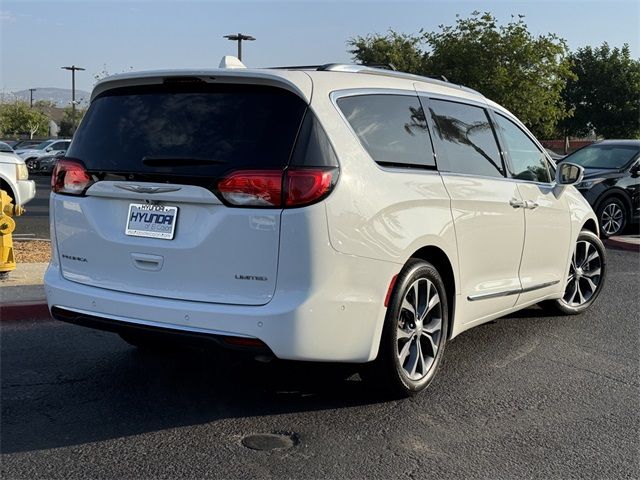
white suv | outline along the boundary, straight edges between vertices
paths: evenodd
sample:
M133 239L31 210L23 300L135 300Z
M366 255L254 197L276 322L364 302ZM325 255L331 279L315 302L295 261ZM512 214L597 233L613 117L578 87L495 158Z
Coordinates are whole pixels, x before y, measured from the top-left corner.
M4 190L12 199L15 205L23 205L29 202L35 196L36 190L34 181L28 179L29 173L24 161L17 155L14 152L7 144L0 142L0 190Z
M90 107L68 151L53 172L51 206L53 255L45 277L49 308L56 319L116 332L133 345L149 345L161 338L190 337L292 360L361 363L363 375L403 395L420 391L430 383L440 363L447 341L469 328L540 302L564 313L579 313L593 304L605 281L605 256L593 210L571 184L580 181L582 168L567 163L556 169L539 143L512 114L475 91L442 81L354 65L331 64L316 68L232 69L151 72L119 75L103 80L95 87Z

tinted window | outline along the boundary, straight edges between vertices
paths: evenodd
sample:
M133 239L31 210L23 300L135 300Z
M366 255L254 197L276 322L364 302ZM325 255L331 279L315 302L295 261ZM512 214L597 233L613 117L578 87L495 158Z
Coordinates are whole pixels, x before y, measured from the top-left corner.
M13 149L7 144L3 142L0 142L0 152L13 152Z
M517 179L538 182L550 183L551 179L547 167L547 162L543 153L527 135L516 125L511 121L497 113L496 118L497 125L501 130L511 162L513 177Z
M125 88L109 91L93 101L82 122L67 153L68 157L80 159L91 172L124 173L158 176L177 176L210 179L236 169L260 169L283 168L287 165L307 104L294 94L278 88L243 85L215 85L190 82L182 85L162 85Z
M639 146L628 145L596 144L581 149L566 157L564 161L578 164L586 168L606 168L615 169L622 168L634 158L640 151Z
M391 165L436 167L432 152L424 113L417 96L391 95L364 95L360 96L345 97L338 100L338 105L369 154L377 163Z
M320 123L312 111L308 110L306 114L297 139L295 148L290 163L293 166L316 167L338 167L338 162L335 153L327 136Z
M498 177L502 177L504 172L500 154L493 129L486 112L483 108L453 102L436 100L429 100L429 113L434 124L434 141L438 158L442 158L446 164L446 170L458 173Z

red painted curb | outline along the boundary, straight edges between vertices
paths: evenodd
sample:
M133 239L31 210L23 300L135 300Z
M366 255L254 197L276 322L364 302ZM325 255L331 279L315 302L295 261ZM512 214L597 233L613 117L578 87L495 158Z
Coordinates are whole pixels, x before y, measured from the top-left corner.
M31 320L39 318L49 319L50 315L47 303L37 302L39 303L27 302L22 303L16 303L0 306L0 322L8 321Z
M640 244L636 244L617 240L610 238L605 240L605 245L612 248L625 250L628 251L640 252Z

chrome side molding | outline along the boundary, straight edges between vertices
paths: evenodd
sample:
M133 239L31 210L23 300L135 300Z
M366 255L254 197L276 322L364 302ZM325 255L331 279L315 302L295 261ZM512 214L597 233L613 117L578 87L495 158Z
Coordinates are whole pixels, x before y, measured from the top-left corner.
M548 287L559 283L561 280L555 280L557 281L548 282L523 288L514 289L498 292L485 293L469 296L466 298L470 301L474 301L505 296L506 296L524 293Z

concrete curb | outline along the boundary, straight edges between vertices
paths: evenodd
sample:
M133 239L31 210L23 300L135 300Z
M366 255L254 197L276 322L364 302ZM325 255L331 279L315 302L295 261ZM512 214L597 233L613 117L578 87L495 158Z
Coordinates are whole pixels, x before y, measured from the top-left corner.
M50 317L47 302L17 302L0 306L0 322L5 322L41 319L44 317L48 320Z
M622 240L612 237L604 241L605 246L611 248L635 252L640 253L640 243L633 243L628 241Z

